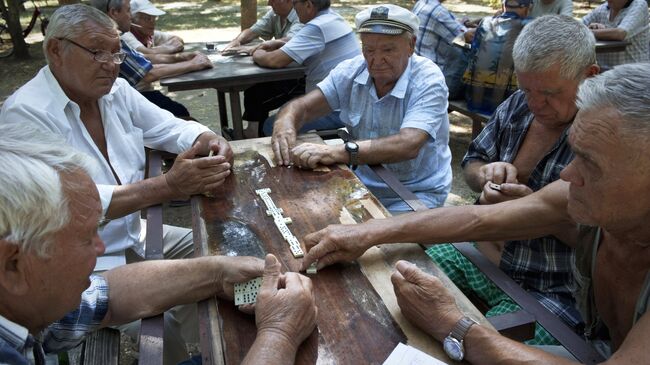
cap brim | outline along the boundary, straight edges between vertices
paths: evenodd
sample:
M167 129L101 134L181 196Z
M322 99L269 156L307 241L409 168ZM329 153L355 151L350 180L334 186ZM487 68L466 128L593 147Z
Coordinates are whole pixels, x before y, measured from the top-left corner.
M144 13L153 16L158 16L166 14L166 12L152 6L136 11L137 12Z
M397 22L386 20L370 20L363 22L357 31L359 33L372 33L394 35L398 35L403 33L404 31L413 32L411 28L404 24Z

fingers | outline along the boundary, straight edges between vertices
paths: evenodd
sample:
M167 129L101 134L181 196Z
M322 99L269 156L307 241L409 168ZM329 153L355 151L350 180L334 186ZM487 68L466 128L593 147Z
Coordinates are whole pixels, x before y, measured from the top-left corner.
M510 164L504 164L505 179L502 183L516 183L518 182L517 175L518 174L517 169L514 165Z
M274 138L272 145L276 161L280 166L292 164L292 160L291 151L292 148L289 140L290 139L283 135L281 135Z
M421 283L425 279L427 275L423 272L414 264L403 260L401 260L396 263L395 267L396 271L400 273L405 280L412 283L417 284Z
M263 279L261 287L260 292L267 292L272 296L277 292L278 284L280 273L280 264L275 256L271 254L267 254L265 258L265 262Z
M179 154L176 159L178 160L183 159L194 159L197 155L199 152L201 148L201 142L197 141L194 145L187 150Z
M528 187L528 186L524 184L514 183L506 183L501 185L501 193L506 195L513 196L522 197L533 193L532 189Z

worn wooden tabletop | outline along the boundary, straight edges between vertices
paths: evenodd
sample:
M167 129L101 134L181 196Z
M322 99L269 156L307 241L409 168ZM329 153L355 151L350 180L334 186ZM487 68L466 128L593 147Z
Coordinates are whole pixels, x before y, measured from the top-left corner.
M270 147L270 137L232 142L235 159L232 174L219 192L213 198L197 197L192 201L195 245L200 254L249 255L262 257L269 252L275 254L287 271L298 271L301 261L293 257L273 221L266 213L266 206L256 194L255 189L271 188L270 196L278 207L283 209L283 215L292 219L289 229L301 242L305 235L335 223L355 224L373 218L383 218L390 215L346 166L323 167L314 171L275 166ZM399 342L407 343L444 361L448 361L437 342L408 322L402 315L397 304L390 279L394 263L400 259L408 259L429 272L438 275L457 298L457 302L464 311L485 325L490 325L455 286L438 269L419 246L414 244L397 244L373 247L355 262L330 266L312 276L318 308L318 327L299 349L296 364L381 364ZM203 362L209 364L218 363L239 364L255 339L256 331L254 317L239 312L231 302L211 300L202 302L200 306ZM300 141L323 143L317 135L300 136Z

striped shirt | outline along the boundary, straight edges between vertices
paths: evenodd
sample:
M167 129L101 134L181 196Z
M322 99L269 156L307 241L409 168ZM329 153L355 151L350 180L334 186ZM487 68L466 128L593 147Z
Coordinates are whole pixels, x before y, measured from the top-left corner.
M574 302L569 285L571 277L574 250L552 236L546 236L540 238L506 242L500 264L502 270L526 289L532 292L550 310L574 326L580 322L580 317L574 306ZM479 161L489 163L500 161L512 163L524 140L529 127L533 121L534 116L528 107L525 95L522 91L516 91L513 95L504 101L496 110L481 133L471 143L462 163L463 168L467 163ZM573 154L567 140L569 126L550 150L538 163L526 183L534 192L560 178L560 173L573 158Z
M140 53L131 48L122 38L121 41L121 51L127 55L124 61L120 66L119 76L127 80L130 85L134 87L138 84L153 67L152 63Z
M9 320L4 317L0 316L0 363L4 363L20 365L34 364L39 365L44 363L44 353L56 353L70 349L78 345L88 333L98 329L108 310L108 288L106 280L100 276L91 276L91 284L82 294L80 307L69 313L60 320L47 327L44 331L37 335L31 335L26 328Z
M585 25L593 23L599 23L604 25L608 28L620 28L626 32L625 41L631 42L623 52L616 52L598 53L597 58L599 65L607 68L611 68L617 65L629 63L648 62L650 58L649 53L649 22L648 5L646 0L630 0L611 22L609 19L610 15L610 10L606 1L587 15L582 20Z

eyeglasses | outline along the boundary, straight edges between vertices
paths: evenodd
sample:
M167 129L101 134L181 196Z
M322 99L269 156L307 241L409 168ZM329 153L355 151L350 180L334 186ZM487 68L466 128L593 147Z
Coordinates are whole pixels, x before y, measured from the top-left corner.
M98 62L102 63L106 63L111 61L115 64L122 64L126 57L126 53L122 52L112 53L102 50L92 50L78 43L67 38L56 38L58 39L67 41L80 48L92 54L93 54L93 59Z

